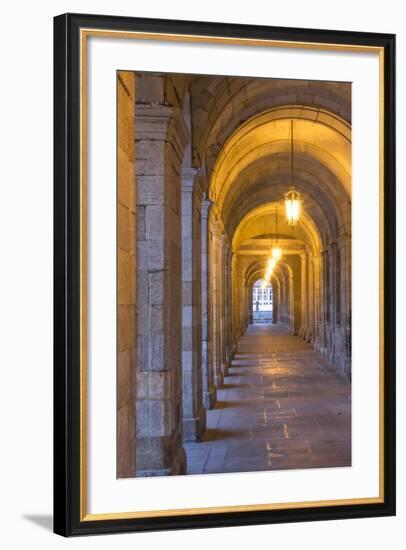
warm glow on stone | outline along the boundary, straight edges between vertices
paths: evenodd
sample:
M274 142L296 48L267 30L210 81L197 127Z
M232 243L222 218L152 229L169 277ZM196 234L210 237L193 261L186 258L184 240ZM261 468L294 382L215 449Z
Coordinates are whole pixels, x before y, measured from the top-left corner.
M268 259L268 269L273 270L276 264L276 260L272 257Z
M269 282L273 272L273 270L276 264L276 262L272 257L268 259L267 268L265 272L264 279L268 284Z

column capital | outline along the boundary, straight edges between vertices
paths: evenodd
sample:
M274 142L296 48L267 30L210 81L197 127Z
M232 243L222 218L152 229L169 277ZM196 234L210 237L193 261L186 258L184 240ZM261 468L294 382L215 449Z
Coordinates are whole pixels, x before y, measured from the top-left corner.
M205 177L203 173L200 169L192 167L183 167L181 175L182 183L182 192L194 192L198 201L201 201L205 191Z
M202 219L206 219L207 220L209 216L211 207L212 207L213 203L212 201L208 199L204 199L201 203L201 215Z
M202 169L198 168L196 171L195 182L195 189L197 196L198 200L201 201L206 191L206 178L205 174Z
M182 192L188 193L192 193L194 188L194 184L195 178L197 171L196 169L189 167L187 168L182 168L181 176L181 180Z
M151 103L153 104L136 104L135 109L136 122L135 135L136 140L170 141L174 146L180 158L183 158L183 152L190 139L190 134L184 119L182 110L178 107Z
M220 219L214 219L212 222L212 234L218 238L222 239L223 238L224 230L224 226Z
M310 255L309 256L309 252L306 250L304 250L299 252L299 257L300 255L301 260L308 260Z

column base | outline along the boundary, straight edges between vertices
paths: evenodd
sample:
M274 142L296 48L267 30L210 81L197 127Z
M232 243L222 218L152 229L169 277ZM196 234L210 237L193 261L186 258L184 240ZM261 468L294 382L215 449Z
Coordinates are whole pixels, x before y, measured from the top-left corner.
M183 421L183 442L196 442L200 441L206 427L206 417L205 410L202 408L198 417L186 418Z
M351 381L351 358L343 355L336 354L331 356L331 360L336 369L342 374L345 379L349 382Z
M223 387L224 383L224 379L223 372L222 373L221 371L217 373L215 377L216 382L216 386L219 390L220 389Z
M229 376L229 374L228 370L230 365L228 364L230 363L223 363L222 365L222 369L223 379L224 381L224 377Z
M216 404L217 400L217 395L216 388L213 387L209 392L204 392L203 397L203 405L206 410L210 410L214 408Z
M186 453L178 437L175 442L172 436L164 436L160 437L139 437L136 441L136 477L149 477L175 475L182 475L186 473Z

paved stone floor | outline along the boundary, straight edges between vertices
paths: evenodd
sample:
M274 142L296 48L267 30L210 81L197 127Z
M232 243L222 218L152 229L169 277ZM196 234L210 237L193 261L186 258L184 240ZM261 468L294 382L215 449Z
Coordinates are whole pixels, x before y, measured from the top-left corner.
M201 442L185 444L189 474L294 469L351 466L351 387L311 346L279 325L265 325L257 324L249 327L245 335L240 339L237 353L225 381L224 388L218 391L218 403L215 409L208 411L208 428Z

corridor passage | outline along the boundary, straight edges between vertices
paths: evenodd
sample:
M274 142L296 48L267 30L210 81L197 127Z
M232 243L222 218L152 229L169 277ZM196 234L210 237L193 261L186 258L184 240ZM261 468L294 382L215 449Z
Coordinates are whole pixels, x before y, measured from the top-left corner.
M218 402L215 409L207 411L207 430L201 442L185 444L189 474L294 469L351 466L351 387L321 355L313 350L311 346L292 334L281 325L266 325L256 324L249 326L245 335L240 339L237 352L224 382L224 387L218 391Z

